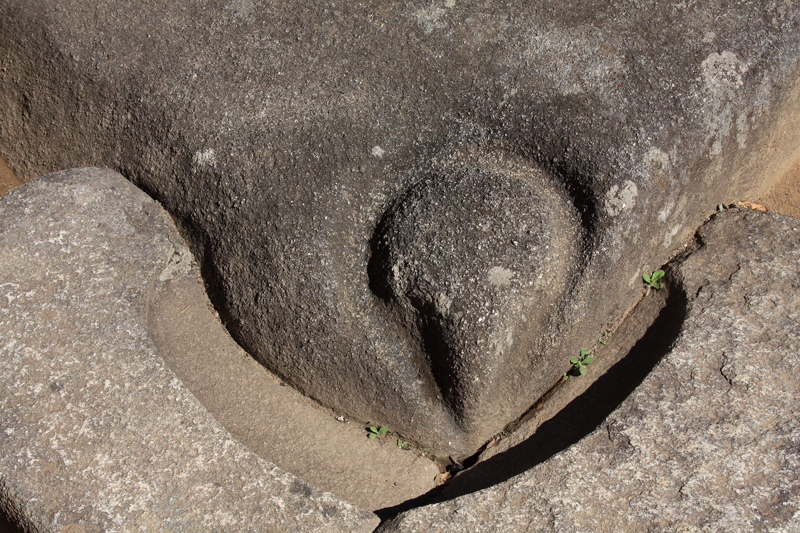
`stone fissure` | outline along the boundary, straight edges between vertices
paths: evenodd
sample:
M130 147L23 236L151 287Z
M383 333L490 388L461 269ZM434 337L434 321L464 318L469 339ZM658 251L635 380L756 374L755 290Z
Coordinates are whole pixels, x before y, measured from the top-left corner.
M724 351L722 354L722 361L719 367L719 372L723 379L727 382L729 392L733 387L733 380L735 377L735 373L730 369L728 365L729 359ZM728 368L726 372L726 367Z

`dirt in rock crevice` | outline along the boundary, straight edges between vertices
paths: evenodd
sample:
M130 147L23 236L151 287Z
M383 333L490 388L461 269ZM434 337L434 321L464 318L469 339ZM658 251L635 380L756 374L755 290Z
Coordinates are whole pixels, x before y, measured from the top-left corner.
M0 155L0 197L3 196L22 184L22 183L4 159Z
M798 156L787 172L782 176L777 179L771 189L767 192L750 200L756 203L763 205L769 211L792 216L800 219L800 148Z

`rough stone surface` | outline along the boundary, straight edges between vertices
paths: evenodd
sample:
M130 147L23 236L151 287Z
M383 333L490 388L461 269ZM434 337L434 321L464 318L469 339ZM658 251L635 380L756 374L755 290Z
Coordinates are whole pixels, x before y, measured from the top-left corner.
M261 457L315 486L364 509L373 511L395 506L429 491L439 470L432 461L397 445L397 435L392 431L385 439L368 439L366 425L335 415L282 382L241 349L230 336L210 307L209 301L197 272L193 271L155 284L152 303L147 313L149 332L158 352L172 371L210 413L237 440Z
M168 217L152 200L116 173L101 169L79 169L50 175L29 183L0 200L0 425L0 505L30 531L369 531L378 523L377 517L312 486L253 454L217 423L165 365L149 337L146 314L154 284L189 271L192 257Z
M441 169L407 193L385 216L378 228L370 263L371 289L387 301L387 313L414 338L425 358L419 364L430 368L434 382L429 388L439 392L461 429L468 432L489 418L508 418L512 414L501 410L502 404L494 400L498 390L508 385L510 376L532 376L538 372L528 350L551 325L550 321L579 268L580 257L577 214L567 195L541 170L509 163L483 168L477 157L472 162L459 161L457 167Z
M697 233L700 246L676 271L689 298L688 312L676 344L627 400L583 440L530 470L493 487L454 500L408 511L379 527L380 532L452 531L499 532L546 531L572 532L663 531L800 531L800 378L796 373L795 356L800 348L800 221L794 218L746 210L733 210L717 216Z
M242 0L179 0L163 3L86 0L1 0L0 9L0 145L7 160L24 180L58 169L89 165L113 167L159 200L178 220L215 291L212 296L236 339L270 369L323 404L361 420L380 420L439 453L467 454L524 411L560 377L574 351L621 317L640 297L641 273L663 265L719 202L735 202L800 145L797 127L778 127L779 117L796 126L800 99L800 6L793 0L721 2L598 0L383 2L313 2ZM409 315L402 291L389 301L372 290L369 266L381 221L406 198L421 194L414 216L423 216L440 199L457 209L445 186L459 176L498 176L505 181L519 168L530 168L531 183L552 183L560 192L547 199L534 187L531 209L554 205L564 223L555 234L532 241L554 266L546 327L527 290L543 271L513 267L526 253L502 248L503 264L492 264L478 253L453 272L475 280L469 299L457 294L442 275L412 270L428 300L464 307L464 320L456 323L429 311ZM455 211L451 220L439 213L433 222L442 227L425 246L412 235L398 236L410 252L442 258L471 255L483 241L457 243L445 235L477 235L465 223L468 213ZM431 222L399 219L393 229L406 233ZM497 237L515 233L499 210ZM565 249L544 246L560 239L573 240ZM469 338L484 342L485 350L467 346ZM580 259L567 268L562 264L577 253ZM382 264L376 270L391 273L395 265ZM418 332L439 328L428 338Z
M22 184L14 174L12 170L8 167L6 162L0 156L0 198L15 188Z

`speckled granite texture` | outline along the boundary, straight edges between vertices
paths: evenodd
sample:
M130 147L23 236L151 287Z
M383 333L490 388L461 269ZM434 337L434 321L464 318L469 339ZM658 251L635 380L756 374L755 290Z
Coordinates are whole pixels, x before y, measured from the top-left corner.
M379 421L440 456L468 457L525 412L563 375L577 349L623 319L642 294L641 275L670 261L719 203L730 204L764 187L764 181L797 156L800 131L800 0L417 0L413 1L171 0L167 2L107 0L0 0L0 150L23 181L64 168L100 166L114 169L157 199L179 224L212 290L211 300L239 345L288 384L341 415L363 421Z
M103 169L79 169L49 175L28 183L0 201L0 485L0 503L30 531L197 531L371 531L378 523L377 517L321 491L253 454L221 427L178 380L155 351L147 329L146 305L154 283L187 271L192 257L161 207L117 174Z
M800 530L800 387L796 361L800 346L800 220L789 217L746 210L734 210L717 216L697 233L701 247L671 274L681 279L689 301L688 313L676 344L632 395L595 430L578 443L528 471L491 488L447 502L411 510L382 525L380 532L565 532L742 531L796 532Z

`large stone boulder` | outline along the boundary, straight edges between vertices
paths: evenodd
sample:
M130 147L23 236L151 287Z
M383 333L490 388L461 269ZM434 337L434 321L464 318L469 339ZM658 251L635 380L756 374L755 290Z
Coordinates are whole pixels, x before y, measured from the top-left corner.
M345 3L238 0L178 0L158 4L92 0L0 0L0 147L23 180L61 168L90 165L113 167L155 197L175 216L201 263L213 297L237 340L276 374L329 407L362 420L386 424L438 454L467 454L523 412L567 370L569 357L627 311L641 295L641 273L665 263L718 203L736 200L799 145L797 121L800 18L796 2L707 3L544 0L540 2Z
M149 323L153 293L160 283L192 275L191 255L168 216L151 199L119 175L107 169L88 168L56 173L28 183L0 201L0 436L0 509L27 531L44 532L83 531L185 531L352 532L371 531L379 521L376 516L311 485L253 453L221 426L172 372L156 348Z
M625 401L580 441L523 473L495 485L453 500L410 510L381 525L380 533L478 531L482 532L753 531L798 531L800 527L800 383L794 356L800 349L800 220L789 217L738 209L718 216L698 232L700 248L673 271L688 299L687 313L675 345ZM551 419L547 432L559 434L586 423L578 407L570 416ZM462 474L474 480L503 469L504 459L498 455ZM537 433L520 448L534 455L548 444ZM471 482L458 476L440 498L449 497ZM597 398L582 397L586 412Z

